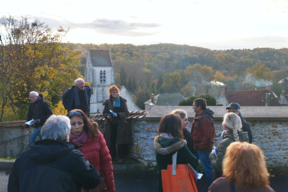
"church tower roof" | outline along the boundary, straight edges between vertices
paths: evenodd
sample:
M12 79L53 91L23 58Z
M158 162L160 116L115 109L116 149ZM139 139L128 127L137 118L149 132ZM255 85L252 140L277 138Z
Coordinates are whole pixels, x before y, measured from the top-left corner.
M90 50L91 60L93 66L109 66L109 67L113 65L111 59L109 50Z

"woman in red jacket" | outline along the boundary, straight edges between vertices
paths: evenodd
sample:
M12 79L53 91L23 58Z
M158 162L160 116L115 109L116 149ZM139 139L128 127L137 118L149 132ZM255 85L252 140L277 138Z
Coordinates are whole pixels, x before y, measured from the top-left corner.
M77 150L82 152L88 161L96 168L99 173L103 173L105 177L106 185L107 183L108 192L115 192L115 188L113 171L112 160L105 140L102 133L98 129L98 125L95 121L88 119L86 115L83 111L78 109L74 109L69 112L68 116L71 122L71 131L69 139L69 142L73 143L77 145L84 145ZM84 190L85 192L91 191L95 190ZM98 191L96 187L95 192Z

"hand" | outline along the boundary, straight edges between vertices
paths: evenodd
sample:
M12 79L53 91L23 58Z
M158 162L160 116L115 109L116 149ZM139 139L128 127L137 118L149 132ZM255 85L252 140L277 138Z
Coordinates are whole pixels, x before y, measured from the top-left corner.
M36 122L33 123L40 123L41 122L39 118Z
M214 154L216 157L216 151L214 150L212 150L210 154Z
M117 117L118 116L116 112L115 114L114 112L113 117Z
M107 115L107 119L111 119L111 115L109 115L111 114Z
M25 132L28 133L29 133L29 128L25 128Z

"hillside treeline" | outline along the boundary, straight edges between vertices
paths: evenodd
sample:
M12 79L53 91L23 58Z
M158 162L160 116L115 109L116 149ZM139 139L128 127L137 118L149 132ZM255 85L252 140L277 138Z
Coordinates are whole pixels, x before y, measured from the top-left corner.
M99 45L89 44L70 44L70 48L74 50L82 50L80 70L83 74L84 67L86 63L88 49L110 50L111 55L115 71L115 78L116 84L123 85L132 93L138 105L143 108L143 101L149 99L150 93L173 92L180 92L187 97L192 95L209 94L215 96L220 95L220 87L207 83L213 80L219 81L227 85L227 90L252 90L256 88L260 89L269 84L273 85L273 90L279 95L283 89L287 91L287 86L277 84L286 74L288 55L288 49L257 48L252 50L248 49L238 50L213 50L185 45L165 44L149 45L137 46L129 44L103 44Z

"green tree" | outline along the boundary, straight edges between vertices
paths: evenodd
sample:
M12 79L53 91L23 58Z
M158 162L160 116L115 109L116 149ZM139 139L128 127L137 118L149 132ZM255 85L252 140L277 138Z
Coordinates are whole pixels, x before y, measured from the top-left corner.
M122 65L120 72L120 77L121 85L127 86L127 75L123 66Z

